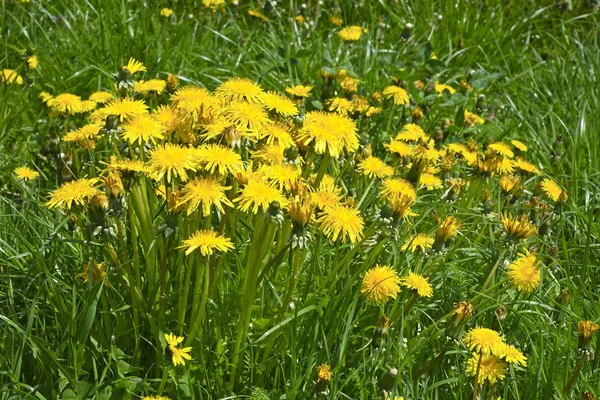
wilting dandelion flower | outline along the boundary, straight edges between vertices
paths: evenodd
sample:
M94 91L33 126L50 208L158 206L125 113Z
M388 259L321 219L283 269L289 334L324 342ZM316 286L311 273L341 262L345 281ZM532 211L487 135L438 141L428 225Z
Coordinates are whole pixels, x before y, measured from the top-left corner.
M165 339L167 343L167 353L169 357L175 366L180 365L185 365L185 360L191 360L191 356L190 353L192 349L191 347L181 348L179 346L183 341L183 337L176 336L172 334L164 334Z
M73 205L85 207L87 203L93 196L101 194L101 192L94 186L98 183L98 179L94 178L89 179L84 178L74 181L65 183L59 188L50 194L50 198L46 205L48 207L52 208L59 207L63 209L71 209Z
M533 292L540 284L540 271L539 264L540 262L537 258L536 253L530 253L526 252L519 255L519 258L510 264L508 268L508 278L512 285L516 287L520 291L528 293Z
M317 381L318 383L323 382L329 382L331 378L332 375L330 366L326 364L323 364L317 367Z
M103 267L103 263L95 263L92 269L91 274L93 283L102 282L108 287L110 288L111 286L109 282ZM88 283L90 275L90 266L87 262L83 267L83 271L75 276L76 279L82 278L84 283Z
M504 175L501 179L499 184L503 192L508 193L516 189L520 183L520 177L515 175L516 176L510 175Z
M364 175L370 178L376 177L381 178L392 176L394 173L394 168L388 165L378 157L370 156L361 161L358 165L359 171Z
M419 274L411 272L408 275L402 278L400 284L417 293L421 297L433 297L433 287L429 284L428 279Z
M537 227L529 222L526 215L522 215L521 217L513 217L510 213L506 212L502 214L501 220L504 230L506 233L508 238L512 240L517 240L526 239L536 234L538 230L537 231Z
M340 30L338 34L341 39L345 41L355 41L359 40L362 34L363 30L363 28L359 26L349 26Z
M505 345L502 338L499 333L493 330L486 328L477 327L472 329L464 335L463 341L470 350L476 353L480 353L484 355L494 355L498 357L503 357L505 354Z
M153 179L160 181L166 174L168 183L171 182L172 177L177 177L184 182L188 179L187 171L197 171L197 166L193 159L193 149L169 143L167 143L162 147L156 148L150 151L150 158L148 162L149 171Z
M366 272L363 278L360 294L367 298L369 302L382 305L391 299L395 299L400 291L399 282L400 284L400 279L396 271L390 266L385 265L381 266L377 265Z
M203 166L203 169L212 174L216 171L220 175L234 174L243 171L243 163L239 154L238 154L230 148L216 144L201 146L195 151L194 156L198 163Z
M334 158L338 158L344 150L350 151L354 151L358 148L359 142L355 123L350 118L334 113L327 113L319 111L313 111L306 114L303 127L298 135L298 140L302 141L305 146L314 143L314 149L317 154L329 153Z
M363 224L363 220L358 210L342 204L336 204L325 208L317 220L320 229L326 236L335 242L339 237L344 243L348 238L351 243L355 243L362 238Z
M123 131L123 136L129 143L134 144L137 142L140 146L144 143L156 143L156 141L164 138L165 128L157 121L149 115L139 115L128 122L122 125Z
M189 215L195 211L201 204L202 208L202 214L205 218L211 215L211 206L215 206L222 214L224 211L223 204L233 208L233 205L224 192L232 187L227 186L223 186L215 179L211 177L197 178L188 182L181 192L181 196L178 205L187 205L187 214Z
M471 376L477 376L477 384L483 384L486 380L493 384L500 380L504 379L508 364L498 357L492 354L480 356L478 355L473 355L467 362L466 373Z
M285 91L290 94L296 97L303 98L310 97L313 87L309 85L306 86L302 85L297 85L290 87L286 87Z
M541 182L540 186L543 191L547 196L549 198L554 201L558 201L563 191L561 187L554 181L548 178L546 178Z
M188 255L198 248L202 256L213 255L216 251L227 252L234 247L231 241L227 238L212 230L199 230L193 234L190 238L183 240L183 245L178 248L186 249L184 254Z
M386 98L392 98L395 105L404 105L410 103L410 98L406 90L398 86L393 85L386 87L383 91L383 96Z
M36 171L28 167L24 166L23 167L19 167L14 170L14 174L20 179L24 181L30 181L34 180L39 176L39 172Z
M281 207L285 207L287 200L279 190L271 185L267 182L261 179L252 179L241 189L240 194L233 202L239 202L239 208L242 212L246 212L250 209L253 214L257 214L260 208L264 212L266 212L272 202L277 202Z
M424 251L427 249L431 248L434 242L434 238L424 233L419 233L412 236L402 245L401 250L405 250L409 249L412 252Z

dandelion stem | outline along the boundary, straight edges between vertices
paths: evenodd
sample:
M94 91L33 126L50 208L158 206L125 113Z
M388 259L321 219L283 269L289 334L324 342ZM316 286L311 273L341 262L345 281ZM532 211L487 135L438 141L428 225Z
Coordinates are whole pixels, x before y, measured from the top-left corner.
M562 393L567 393L571 388L582 369L583 365L584 364L581 360L573 373L570 378L567 384L563 389Z

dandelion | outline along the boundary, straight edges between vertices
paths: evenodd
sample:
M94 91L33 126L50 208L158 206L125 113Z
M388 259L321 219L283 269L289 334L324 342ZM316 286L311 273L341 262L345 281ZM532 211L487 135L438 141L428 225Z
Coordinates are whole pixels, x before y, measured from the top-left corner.
M508 268L508 278L512 285L516 287L519 291L527 293L533 292L540 284L540 274L539 261L536 254L525 251L525 253L519 255L519 258L510 264Z
M522 142L518 140L511 140L511 144L518 150L522 152L526 152L528 151L528 147Z
M233 244L230 239L222 236L217 232L210 230L198 230L190 238L183 240L183 245L177 248L185 249L185 254L187 255L191 254L194 250L199 249L202 256L212 255L217 251L224 253L234 248Z
M164 139L165 128L156 120L149 115L140 115L131 119L130 121L122 125L123 131L123 138L132 144L138 143L140 145L151 142L156 144L156 140Z
M66 210L70 210L75 202L76 207L77 206L85 207L88 202L93 196L101 194L101 192L94 186L98 183L98 179L94 178L89 179L84 178L74 181L65 183L59 188L51 193L49 201L45 205L51 208L59 207Z
M520 180L519 176L508 175L504 175L501 179L499 184L503 192L508 193L516 189L520 183L521 180Z
M383 91L383 96L388 99L393 98L394 105L405 105L410 102L410 98L406 90L398 86L393 85L386 87Z
M221 145L213 144L200 147L195 152L195 159L202 167L206 171L212 174L216 171L219 175L223 175L239 173L243 170L243 163L240 155L235 152L231 149Z
M344 243L349 239L351 243L357 243L362 237L362 233L364 224L361 216L358 210L341 204L335 204L324 209L317 221L320 230L333 241L336 241L339 237Z
M317 367L317 381L318 383L325 382L327 382L326 383L330 381L332 375L331 371L330 366L326 364L323 364Z
M301 170L297 167L290 164L281 164L277 165L264 166L261 171L265 179L272 182L277 187L281 190L285 189L290 190L293 183L297 181L301 174Z
M264 15L264 14L257 10L254 10L250 9L246 12L250 15L256 18L260 19L264 21L269 21L269 18Z
M434 242L434 238L424 233L419 233L412 236L402 245L401 250L409 250L412 252L423 252L427 249L431 248Z
M343 23L343 19L339 17L335 16L332 16L330 20L331 24L335 26L341 26Z
M533 164L519 157L520 158L515 159L513 163L514 167L521 171L536 174L540 174L540 172L537 167Z
M405 287L417 293L421 297L433 297L433 287L429 284L428 279L419 274L409 272L409 274L401 279L400 284Z
M417 141L422 138L428 137L421 127L413 123L409 123L404 126L398 134L395 139L405 141Z
M286 87L285 91L293 96L300 98L303 98L310 97L313 87L309 85L306 86L302 85L297 85L290 87Z
M224 211L223 204L233 208L233 205L224 192L232 187L227 186L223 186L215 179L211 177L205 178L197 178L187 183L181 192L181 197L177 206L183 205L187 205L187 214L189 215L195 211L202 204L202 214L205 218L211 215L211 206L215 206L222 214Z
M14 174L20 179L24 181L31 181L36 179L40 174L36 171L28 167L24 166L20 167L19 167L14 170Z
M112 115L117 116L121 122L130 118L148 113L148 107L143 101L139 100L135 100L128 98L119 98L109 103L105 108L101 109L103 115L107 116Z
M167 82L163 80L157 79L152 79L147 81L142 81L144 80L134 82L134 88L135 92L145 95L152 93L161 94L166 90Z
M135 58L130 58L127 65L122 67L123 68L127 68L132 75L138 72L144 72L146 71L146 67L140 62L134 59Z
M502 142L496 142L489 145L488 148L492 150L497 154L501 156L509 158L513 158L514 157L514 153L510 147L506 144Z
M162 8L160 13L161 15L162 16L168 18L173 14L173 10L169 8Z
M394 169L378 158L373 156L369 156L363 160L358 164L359 171L364 175L370 178L376 177L381 179L387 177L394 175Z
M235 126L239 131L249 136L259 136L261 130L271 123L266 112L261 104L257 103L251 103L239 101L234 101L222 110L222 115L230 124Z
M486 328L477 327L472 329L464 336L463 341L471 351L485 355L494 355L498 357L503 357L505 354L505 345L499 333L493 330Z
M221 98L229 102L234 101L245 101L253 103L260 103L262 97L264 93L261 87L251 80L246 78L231 78L216 88L216 95Z
M104 104L114 100L114 95L111 93L104 91L99 91L91 94L88 98L89 101L92 101L97 104Z
M106 286L110 288L111 286L109 282L103 267L103 263L94 263L91 273L93 283L103 282ZM83 271L75 276L76 279L82 279L84 283L88 283L90 275L90 266L87 262L83 267Z
M281 95L275 92L270 91L262 94L260 98L262 103L267 110L273 111L280 115L285 116L293 116L298 115L299 111L295 104L288 98Z
M473 313L473 308L472 304L468 301L462 301L457 303L452 313L453 319L455 323L467 321L472 317Z
M179 116L177 112L174 108L170 106L163 105L158 107L152 112L152 116L155 121L159 123L163 127L166 134L171 133L177 129L180 124L180 120Z
M28 68L32 70L37 68L39 65L39 60L37 56L35 55L28 57L26 63L27 61L27 64Z
M283 208L288 202L280 191L262 179L251 179L243 188L239 196L233 201L240 203L239 209L243 212L247 212L249 209L254 214L258 213L260 208L265 213L271 204L272 203L277 202Z
M68 115L74 115L80 113L84 111L84 105L82 99L78 96L73 94L67 93L63 93L47 101L47 105L51 108L54 113L61 115L63 114Z
M10 69L3 69L0 74L0 82L3 82L8 84L17 83L18 85L22 85L24 81L22 77L14 70Z
M523 366L527 366L527 358L519 350L514 347L510 345L504 344L504 360L509 363Z
M149 172L153 179L160 181L166 174L167 182L171 182L172 177L177 177L184 182L188 179L187 171L197 171L197 165L193 160L192 149L178 145L168 143L161 147L156 148L150 151L150 158L148 162Z
M508 364L498 357L492 354L481 356L475 355L467 361L466 373L471 376L477 376L477 384L484 384L486 380L493 384L500 380L504 379Z
M548 178L546 178L541 182L540 186L541 188L548 198L555 202L558 201L563 191L561 187L554 181Z
M451 95L455 93L457 91L451 86L446 84L442 84L436 81L434 87L434 88L437 94L438 93L440 97L443 97L443 93L444 91L448 91Z
M205 89L192 86L186 86L177 90L171 97L172 104L175 108L193 116L193 117L204 116L208 116L218 104L217 100Z
M392 139L389 143L384 146L391 152L396 154L400 157L407 157L412 155L414 148L410 145L402 141Z
M465 124L467 127L471 127L484 124L485 120L478 115L468 111L469 110L465 110L464 113L464 120Z
M508 238L512 240L517 240L526 239L536 234L537 232L537 227L529 222L526 215L522 215L521 217L513 217L510 213L506 212L502 214L501 220L504 230L506 233Z
M191 360L191 356L190 353L192 349L191 347L181 348L179 346L183 341L183 337L176 336L172 334L164 334L165 339L167 343L167 347L166 352L171 360L175 366L180 365L185 365L185 360Z
M419 184L422 186L426 187L428 190L439 189L443 187L443 183L441 179L437 176L433 174L429 173L423 172L420 177Z
M313 142L315 152L318 154L328 153L332 158L338 158L344 150L350 151L354 151L358 148L359 142L355 123L347 117L334 113L327 113L319 111L311 111L306 114L303 127L298 135L298 139L306 146Z
M367 298L367 301L376 304L382 305L391 299L396 299L397 295L400 291L399 283L401 282L396 271L390 266L385 265L381 266L377 265L366 272L363 279L360 293Z
M453 237L457 235L458 231L462 226L461 222L457 218L453 216L448 216L439 226L436 231L436 239L440 238L439 239L444 242Z
M349 26L340 30L338 34L341 39L345 41L355 41L359 40L362 34L363 30L363 28L359 26Z
M600 329L600 325L588 320L581 320L578 324L578 351L580 355L584 361L588 361L592 359L594 354L592 346L592 342L593 336L598 329Z

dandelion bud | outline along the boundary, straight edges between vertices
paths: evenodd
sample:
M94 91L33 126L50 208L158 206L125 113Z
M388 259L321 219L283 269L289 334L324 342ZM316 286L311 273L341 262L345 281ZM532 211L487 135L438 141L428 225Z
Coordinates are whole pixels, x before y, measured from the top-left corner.
M445 335L458 341L462 336L463 328L466 322L472 317L473 313L473 308L472 304L468 301L462 301L456 304L454 310L446 328Z
M167 91L172 92L177 88L179 81L176 75L172 74L169 74L167 78Z
M382 376L379 380L378 385L380 389L385 391L388 392L392 391L393 388L397 378L398 372L397 368L392 368L388 370L386 374Z
M588 320L584 321L579 321L578 326L579 339L578 340L578 352L581 358L585 361L590 361L593 357L594 352L593 351L591 344L594 333L600 328L600 325L594 323L591 321Z
M414 25L410 23L407 23L401 35L401 39L403 39L405 40L409 38L414 27Z
M323 364L317 367L317 378L315 387L315 391L318 397L323 398L327 398L329 391L329 384L332 375L330 366L326 364Z
M282 224L284 220L284 216L279 203L280 202L274 201L272 202L271 202L267 211L265 214L265 218L269 220L270 222L281 225Z
M419 121L423 118L424 114L423 111L420 107L416 107L412 112L411 114L413 123L415 123Z
M480 94L477 99L476 105L476 109L479 111L483 111L483 110L487 109L487 105L486 98L484 94Z
M387 336L388 331L390 326L390 321L388 317L384 315L378 319L374 332L374 340L376 340L384 337Z
M549 253L551 257L556 257L558 254L559 250L558 246L554 245L549 249Z

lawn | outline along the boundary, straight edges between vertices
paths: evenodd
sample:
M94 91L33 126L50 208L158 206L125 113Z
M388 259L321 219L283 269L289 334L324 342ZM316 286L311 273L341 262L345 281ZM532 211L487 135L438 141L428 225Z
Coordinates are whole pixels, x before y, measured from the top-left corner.
M600 4L593 0L551 1L407 1L232 1L4 0L0 12L0 398L75 399L547 399L594 399L600 395L600 250L599 246L600 150Z

